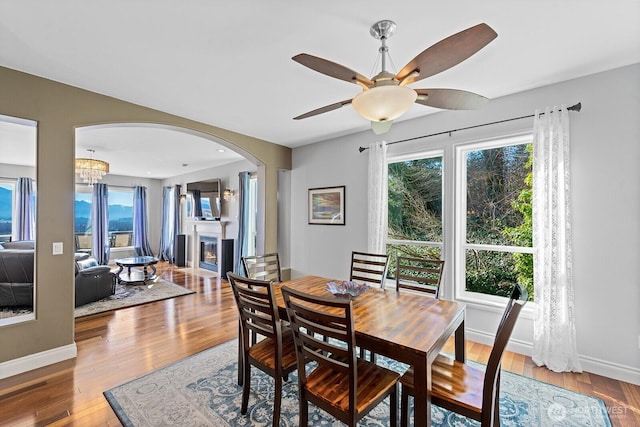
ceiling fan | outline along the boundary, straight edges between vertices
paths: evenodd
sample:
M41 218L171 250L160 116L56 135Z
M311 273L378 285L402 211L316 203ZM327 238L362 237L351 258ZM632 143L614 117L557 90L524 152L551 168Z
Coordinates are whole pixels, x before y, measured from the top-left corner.
M481 23L446 38L426 49L414 58L395 75L386 70L388 51L386 41L396 31L396 24L389 20L383 20L371 25L370 34L381 42L381 71L370 79L344 66L325 59L304 53L293 56L293 60L322 74L359 85L364 90L353 98L328 105L295 117L294 120L300 120L337 109L349 104L363 117L370 120L375 133L380 134L388 131L394 119L402 115L415 103L442 109L477 109L482 107L489 99L475 93L454 89L414 89L406 86L449 69L473 55L497 37L497 33L486 24Z

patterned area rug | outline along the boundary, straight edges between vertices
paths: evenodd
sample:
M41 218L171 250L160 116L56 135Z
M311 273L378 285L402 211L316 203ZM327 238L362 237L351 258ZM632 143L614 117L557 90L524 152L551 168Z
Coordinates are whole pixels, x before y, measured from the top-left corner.
M133 285L121 284L117 284L115 294L102 300L84 305L76 308L74 313L75 318L137 305L145 304L150 302L172 298L179 296L191 294L196 292L170 282L161 279L157 279L146 284L137 284Z
M252 369L251 387L252 391L246 417L240 414L242 388L237 385L237 342L233 340L195 355L103 393L124 426L264 426L271 425L273 390L273 380L258 370ZM604 403L599 399L571 391L515 374L503 371L502 375L500 409L502 426L589 426L594 427L611 426ZM280 425L289 427L298 426L297 376L294 372L284 386ZM432 425L437 426L459 427L480 425L476 422L432 405ZM360 426L388 426L388 404L386 400L360 422ZM309 410L309 425L337 426L341 424L322 411L310 405ZM403 373L407 367L378 355L378 363Z

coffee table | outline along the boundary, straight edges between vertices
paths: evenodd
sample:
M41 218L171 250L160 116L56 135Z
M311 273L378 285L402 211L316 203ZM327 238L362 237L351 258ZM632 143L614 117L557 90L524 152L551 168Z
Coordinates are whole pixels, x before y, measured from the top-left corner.
M156 271L155 264L160 261L158 258L150 256L138 256L134 257L120 258L114 261L119 268L116 273L119 283L145 283L156 278ZM142 271L132 271L132 267L142 267ZM127 268L127 272L123 273L124 268Z

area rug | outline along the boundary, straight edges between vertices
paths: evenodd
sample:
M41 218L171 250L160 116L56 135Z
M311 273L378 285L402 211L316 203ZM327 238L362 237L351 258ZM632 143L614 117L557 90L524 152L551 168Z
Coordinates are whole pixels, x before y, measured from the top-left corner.
M99 301L87 304L76 308L74 315L76 318L133 306L195 293L196 292L170 282L161 279L157 279L146 284L117 284L115 294Z
M271 419L274 381L257 369L252 369L251 386L252 391L246 416L240 414L242 388L237 385L237 342L233 340L190 357L104 392L105 397L124 426L271 426ZM571 391L515 374L503 371L501 387L500 412L503 426L576 426L611 427L604 403L599 399ZM298 425L297 375L293 373L284 385L280 426L292 427ZM467 426L480 426L477 422L432 405L432 426L462 427ZM360 422L360 426L388 426L389 409L386 400ZM337 426L341 424L322 411L309 405L309 425ZM401 373L406 370L406 366L378 355L378 363Z

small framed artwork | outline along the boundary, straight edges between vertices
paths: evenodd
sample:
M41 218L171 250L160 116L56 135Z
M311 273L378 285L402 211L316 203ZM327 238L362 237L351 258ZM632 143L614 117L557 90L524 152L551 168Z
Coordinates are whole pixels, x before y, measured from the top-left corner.
M314 224L339 225L345 225L345 186L335 186L337 187L314 188L308 190L309 215L308 224Z

